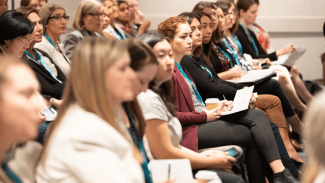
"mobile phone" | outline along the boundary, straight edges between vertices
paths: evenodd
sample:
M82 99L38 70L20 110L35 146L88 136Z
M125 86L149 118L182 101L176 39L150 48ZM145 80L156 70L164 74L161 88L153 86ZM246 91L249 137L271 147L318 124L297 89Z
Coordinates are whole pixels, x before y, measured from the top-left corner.
M40 110L40 114L44 116L46 119L46 120L51 121L55 120L55 119L57 116L57 112L51 107L47 107L41 111Z
M238 153L238 151L234 148L232 148L228 150L229 154L229 156L233 157L237 155Z

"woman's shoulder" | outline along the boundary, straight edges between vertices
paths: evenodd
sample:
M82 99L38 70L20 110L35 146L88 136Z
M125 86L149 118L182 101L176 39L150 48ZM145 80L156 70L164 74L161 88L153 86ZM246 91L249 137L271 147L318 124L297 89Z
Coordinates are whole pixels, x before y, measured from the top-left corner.
M119 132L114 129L110 124L95 114L87 111L77 104L73 104L65 113L66 114L62 119L55 135L55 137L59 143L64 143L68 141L73 142L71 143L82 141L94 141L94 143L104 143L109 141L113 138L116 140L123 139Z

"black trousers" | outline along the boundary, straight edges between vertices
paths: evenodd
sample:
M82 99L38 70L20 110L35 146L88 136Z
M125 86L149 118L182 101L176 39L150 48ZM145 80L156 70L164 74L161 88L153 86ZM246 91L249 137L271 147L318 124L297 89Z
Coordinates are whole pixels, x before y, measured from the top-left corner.
M285 117L291 117L295 115L295 112L284 90L278 81L273 79L269 79L269 80L264 81L254 86L254 92L256 92L259 94L269 94L277 96L281 101L282 106Z
M199 149L230 145L237 145L246 148L245 154L247 162L248 174L251 183L256 182L258 183L265 182L265 162L270 163L276 160L280 159L280 157L273 133L268 120L263 111L257 110L248 110L237 113L231 115L223 116L219 120L198 125L198 143Z

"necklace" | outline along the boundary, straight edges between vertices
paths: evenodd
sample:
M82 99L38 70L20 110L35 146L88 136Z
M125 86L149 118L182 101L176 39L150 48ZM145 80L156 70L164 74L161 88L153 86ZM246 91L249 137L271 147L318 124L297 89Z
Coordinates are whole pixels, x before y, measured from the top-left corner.
M1 47L0 45L0 48L4 55L7 57L6 53L4 51Z

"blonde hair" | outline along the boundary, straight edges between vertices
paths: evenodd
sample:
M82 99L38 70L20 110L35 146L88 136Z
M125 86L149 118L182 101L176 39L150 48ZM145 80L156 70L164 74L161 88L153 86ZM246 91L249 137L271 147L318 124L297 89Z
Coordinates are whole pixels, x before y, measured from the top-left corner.
M72 25L73 29L76 29L81 30L85 29L85 25L84 24L83 19L86 14L92 13L96 13L98 9L102 6L104 6L99 1L93 0L84 0L80 2L75 14L74 19Z
M325 147L325 132L324 134L325 125L324 121L325 117L325 104L324 106L325 98L325 92L318 94L308 107L303 121L308 126L304 127L303 134L304 139L307 141L305 151L307 159L307 162L303 172L303 182L313 182L312 178L313 180L318 174L317 168L318 170L322 167L325 168L325 161L324 157Z
M65 87L65 90L63 96L64 100L56 120L51 123L45 143L40 159L40 164L45 162L48 146L51 140L51 138L62 121L68 108L73 104L77 104L87 111L95 114L101 118L118 131L122 136L126 137L126 135L123 131L119 121L116 120L116 116L113 109L107 88L106 77L106 71L125 54L128 54L126 46L118 41L111 39L96 37L88 37L78 43L73 54L71 62L71 70L70 77ZM128 138L126 138L129 142Z

